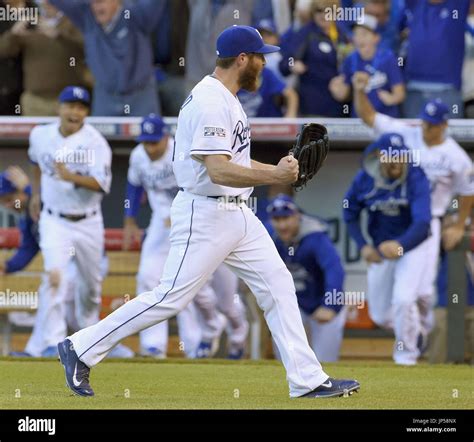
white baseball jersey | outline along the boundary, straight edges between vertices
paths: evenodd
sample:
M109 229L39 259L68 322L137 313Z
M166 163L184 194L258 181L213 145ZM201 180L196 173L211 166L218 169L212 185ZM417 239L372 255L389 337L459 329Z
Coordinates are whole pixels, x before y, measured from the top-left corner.
M173 171L172 157L174 141L170 137L167 150L161 158L155 161L151 160L142 143L135 147L130 157L130 164L128 172L128 181L135 186L143 186L147 193L149 202L155 216L164 219L170 216L170 208L173 200L178 190L178 186Z
M212 183L203 162L203 156L217 154L230 156L231 162L246 167L251 167L250 150L251 135L248 119L238 99L216 78L207 76L195 87L181 109L178 119L173 166L178 185L191 193L208 196L239 196L248 199L254 188L245 188L237 189Z
M445 213L454 196L459 195L474 195L473 163L462 147L452 138L448 136L441 145L428 147L423 140L422 128L411 126L397 119L378 113L375 118L374 130L379 135L389 132L396 132L403 136L408 147L418 154L420 163L431 184L431 208L433 217L442 217ZM417 161L415 155L412 160Z
M102 135L91 125L86 124L76 133L68 137L63 137L59 130L59 123L37 126L30 133L30 145L28 153L31 161L39 165L42 174L41 183L41 198L46 208L60 213L76 215L87 213L100 209L100 204L103 197L103 193L92 191L81 187L77 187L72 183L60 179L55 170L55 162L64 163L71 172L81 175L94 177L101 187L104 193L109 193L111 184L111 167L112 153L109 145Z

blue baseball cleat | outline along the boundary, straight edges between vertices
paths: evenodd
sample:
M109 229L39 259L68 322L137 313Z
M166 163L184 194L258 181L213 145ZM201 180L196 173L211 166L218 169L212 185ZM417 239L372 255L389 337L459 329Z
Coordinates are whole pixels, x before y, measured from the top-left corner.
M25 351L13 351L9 353L10 358L11 357L34 357L33 355Z
M74 349L72 342L68 338L66 340L58 344L59 359L64 368L67 386L72 390L74 394L81 396L93 396L94 393L89 383L90 368L85 365L82 361L80 361Z
M213 356L212 347L212 342L210 342L202 341L199 345L196 352L196 358L209 358Z
M308 393L298 397L303 398L326 398L333 397L350 396L353 392L357 392L360 388L360 384L355 380L346 380L340 379L328 378L327 380L315 389Z
M41 356L41 357L46 358L57 358L58 356L58 350L56 346L50 346L46 348L46 349L42 351Z
M244 353L244 349L242 348L235 348L230 350L228 355L228 359L233 360L239 360L243 359Z

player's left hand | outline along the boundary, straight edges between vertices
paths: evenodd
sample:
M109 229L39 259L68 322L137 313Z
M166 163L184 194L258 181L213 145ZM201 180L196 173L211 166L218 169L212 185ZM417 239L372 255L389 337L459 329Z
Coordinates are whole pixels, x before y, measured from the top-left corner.
M387 259L397 259L403 256L403 248L399 242L397 241L389 240L391 241L385 241L381 243L378 247L379 252Z
M65 181L71 181L71 177L73 176L73 173L69 171L64 163L58 162L55 163L55 168L56 172L60 179L64 180Z
M9 166L6 171L8 178L19 191L24 191L29 184L29 179L25 172L21 168L17 166Z
M464 234L464 227L461 225L455 224L449 227L448 227L443 230L442 235L443 248L447 251L454 249L459 242L461 241Z
M322 323L326 323L330 321L335 317L337 313L334 310L324 306L320 306L313 312L312 317L315 321Z

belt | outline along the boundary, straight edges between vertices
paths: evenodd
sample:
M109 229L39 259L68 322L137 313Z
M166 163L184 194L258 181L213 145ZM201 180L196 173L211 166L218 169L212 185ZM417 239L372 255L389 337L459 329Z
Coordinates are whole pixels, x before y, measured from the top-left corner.
M92 213L88 214L74 215L59 213L55 213L51 210L47 208L47 212L51 215L54 215L72 222L78 222L93 216L97 214L97 211L93 211Z
M205 197L217 200L221 202L232 203L238 204L243 203L247 203L247 199L245 199L240 196L230 196L226 195L216 196L205 196L204 194ZM184 192L184 188L179 188L179 192L180 191Z

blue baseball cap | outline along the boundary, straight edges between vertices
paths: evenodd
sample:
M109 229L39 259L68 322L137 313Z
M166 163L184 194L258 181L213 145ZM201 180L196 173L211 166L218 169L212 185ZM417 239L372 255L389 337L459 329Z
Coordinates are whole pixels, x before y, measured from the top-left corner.
M8 178L8 176L6 172L4 172L0 174L0 196L2 196L13 193L17 191L17 189L14 185Z
M427 102L424 106L419 116L422 120L432 124L441 124L447 121L449 117L449 109L447 105L440 99L435 99Z
M263 19L259 21L255 27L256 29L273 33L273 34L277 34L277 29L275 24L273 20L271 19Z
M217 50L217 56L220 58L225 58L236 57L242 53L251 53L266 54L280 51L280 47L265 44L259 31L253 27L247 26L235 25L224 30L218 37L216 46Z
M299 209L292 198L288 195L284 194L279 194L267 205L267 213L272 217L284 217L293 215L299 213Z
M139 142L159 142L164 136L168 134L167 127L165 123L162 118L155 114L151 114L144 118L141 124L141 133L137 140Z
M62 90L59 96L59 102L62 103L80 102L90 107L90 94L85 88L77 86L68 86Z

